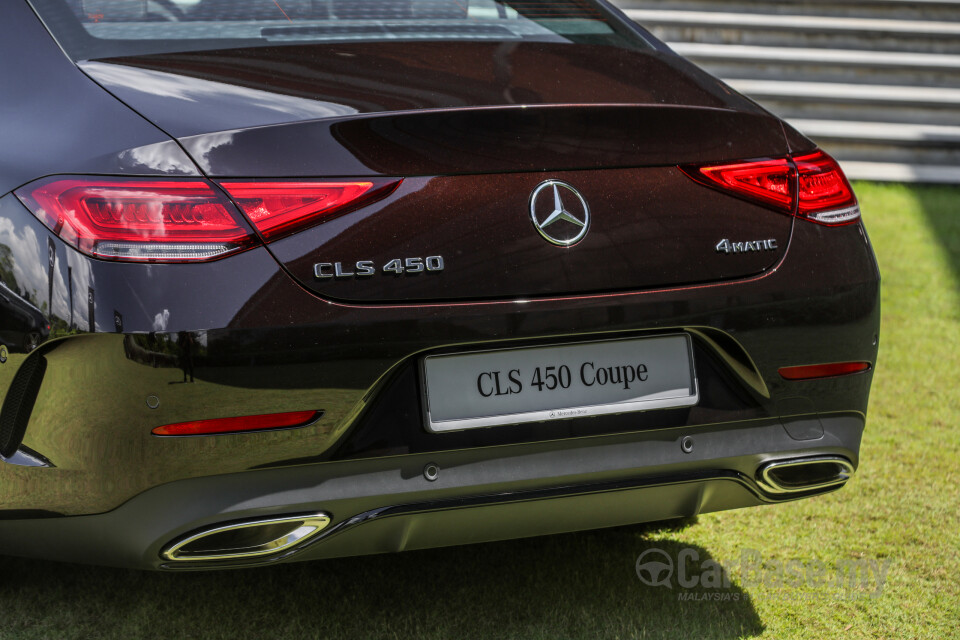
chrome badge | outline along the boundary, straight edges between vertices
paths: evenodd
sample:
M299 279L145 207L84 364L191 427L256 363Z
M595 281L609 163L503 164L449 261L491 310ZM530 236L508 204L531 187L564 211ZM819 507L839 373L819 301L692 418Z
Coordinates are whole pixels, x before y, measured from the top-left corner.
M563 247L570 247L581 241L589 231L590 217L589 208L585 200L579 192L569 184L554 180L548 180L537 186L530 196L530 216L535 227L542 237L553 244Z
M765 251L773 251L779 249L779 247L776 239L770 239L751 241L734 242L728 239L723 239L714 247L718 253L732 254Z

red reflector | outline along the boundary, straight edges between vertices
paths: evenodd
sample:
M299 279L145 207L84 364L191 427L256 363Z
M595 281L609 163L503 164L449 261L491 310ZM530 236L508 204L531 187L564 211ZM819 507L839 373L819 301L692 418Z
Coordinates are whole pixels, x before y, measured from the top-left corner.
M202 180L108 178L92 177L56 177L39 180L17 190L16 195L43 223L61 238L84 253L98 258L139 261L174 262L211 260L246 248L258 242L231 202L210 184Z
M219 434L302 427L311 424L322 415L323 411L301 411L294 412L202 420L179 423L157 427L152 430L153 434L163 436L186 436Z
M799 189L798 216L829 226L834 226L851 223L860 217L860 209L852 188L836 161L824 152L818 151L814 154L794 158L798 169Z
M256 181L224 181L219 183L233 198L250 221L260 232L265 239L274 240L331 219L386 196L400 184L399 180L370 179L366 180L345 182L309 181Z
M837 376L861 372L870 369L871 365L867 362L846 362L838 363L789 367L780 368L779 373L784 379L791 380L804 380Z

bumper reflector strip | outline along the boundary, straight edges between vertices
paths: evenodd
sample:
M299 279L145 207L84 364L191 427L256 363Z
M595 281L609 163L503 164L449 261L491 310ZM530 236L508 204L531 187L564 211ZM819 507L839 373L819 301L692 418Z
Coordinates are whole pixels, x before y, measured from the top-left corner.
M305 411L247 416L201 420L171 424L157 427L152 430L153 435L164 436L195 436L271 430L276 429L289 429L307 426L313 423L323 415L323 411L317 410Z
M871 365L867 362L845 362L839 363L786 367L779 369L779 373L784 379L791 380L805 380L832 377L862 372L870 369Z

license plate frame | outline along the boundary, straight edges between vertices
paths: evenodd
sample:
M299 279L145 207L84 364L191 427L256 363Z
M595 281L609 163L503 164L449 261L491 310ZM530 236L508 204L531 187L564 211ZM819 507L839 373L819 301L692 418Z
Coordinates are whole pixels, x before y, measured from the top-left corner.
M419 365L424 425L426 430L434 434L585 417L694 406L699 402L699 389L693 352L693 341L688 333L679 332L652 336L594 340L427 355L421 358ZM516 362L525 358L530 361L569 358L575 362L577 356L593 350L607 357L609 353L639 351L652 355L669 356L669 363L657 362L659 382L646 388L652 392L631 396L632 384L619 399L612 400L609 388L603 395L608 399L584 403L575 399L585 396L582 389L590 378L590 368L584 374L569 367L570 383L566 389L553 389L556 398L568 397L565 401L547 402L539 395L539 401L528 401L526 409L516 411L517 398L502 402L499 408L492 402L483 410L477 402L486 402L491 397L482 395L488 390L501 390L506 380L481 377L489 371L478 373L476 389L465 389L462 399L470 406L456 409L452 402L437 395L448 391L454 377L461 381L474 375L455 371L458 364L478 371L501 356L503 362ZM535 364L520 372L510 384L515 391L518 381L524 389L513 394L503 393L496 397L523 395L534 369L539 366ZM622 368L620 386L630 374L623 370L633 365L616 365ZM647 375L654 375L649 363L644 364ZM569 392L575 382L578 388L572 396ZM641 368L634 368L634 375L639 375Z

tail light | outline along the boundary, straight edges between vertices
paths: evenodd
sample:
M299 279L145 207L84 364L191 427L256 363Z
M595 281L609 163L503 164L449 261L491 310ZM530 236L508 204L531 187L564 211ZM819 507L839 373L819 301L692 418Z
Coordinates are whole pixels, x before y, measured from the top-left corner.
M741 162L728 164L680 167L683 172L698 182L785 213L826 226L837 226L854 223L861 215L855 194L837 162L825 152L819 150L814 153L802 156Z
M831 226L853 223L860 217L860 209L852 188L837 162L822 150L812 154L794 158L798 174L798 205L797 216Z
M391 193L400 184L399 180L372 179L360 181L342 182L270 181L223 181L219 184L227 191L265 240L275 240L339 216L371 203Z
M699 172L713 186L718 186L747 198L763 203L788 212L792 212L796 179L793 167L788 159L779 159L700 167Z
M110 260L149 262L195 262L215 260L261 243L247 221L253 224L267 242L275 240L364 206L391 193L401 181L393 179L374 179L359 181L226 181L221 184L246 215L246 220L231 200L212 184L204 180L156 179L85 176L59 176L35 181L15 191L16 195L43 223L62 239L87 255Z
M47 227L62 239L87 255L112 260L159 262L192 262L212 260L243 250L259 242L232 203L208 182L201 180L83 177L62 176L38 180L15 191L16 195Z

